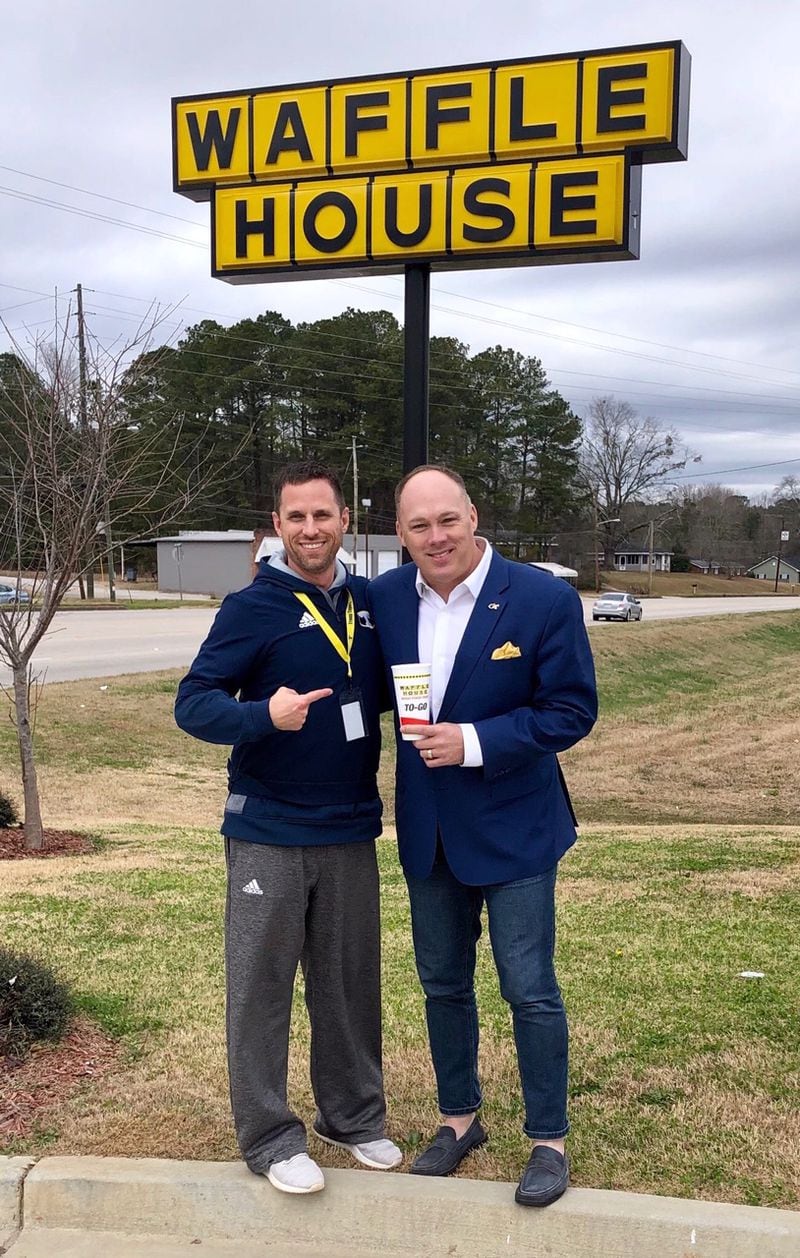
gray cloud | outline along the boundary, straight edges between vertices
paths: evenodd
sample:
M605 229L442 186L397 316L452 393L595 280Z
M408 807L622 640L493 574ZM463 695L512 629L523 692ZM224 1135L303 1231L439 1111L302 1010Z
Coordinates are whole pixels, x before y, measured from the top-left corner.
M183 238L168 240L0 193L2 284L49 294L83 283L98 335L113 336L153 297L167 304L185 298L184 322L195 322L202 311L228 322L270 307L296 320L331 314L351 304L402 311L400 280L295 283L234 288L209 278L208 210L172 193L169 100L174 95L508 57L683 38L693 57L689 162L648 167L643 171L642 256L640 262L459 273L434 276L433 331L459 336L476 350L499 341L540 357L554 382L581 411L595 393L612 393L684 432L710 470L775 460L776 467L738 476L735 484L772 488L786 471L800 472L800 251L797 233L800 173L794 157L800 88L796 71L796 8L789 0L734 6L721 0L625 3L578 0L557 6L510 0L487 6L471 2L407 0L401 12L366 0L345 0L333 9L316 0L300 0L290 8L194 0L53 4L50 0L30 0L4 22L4 90L15 120L4 136L3 164L187 220L179 222L0 170L0 186ZM52 315L52 299L0 286L0 305L10 326L42 332ZM776 465L795 456L795 467Z

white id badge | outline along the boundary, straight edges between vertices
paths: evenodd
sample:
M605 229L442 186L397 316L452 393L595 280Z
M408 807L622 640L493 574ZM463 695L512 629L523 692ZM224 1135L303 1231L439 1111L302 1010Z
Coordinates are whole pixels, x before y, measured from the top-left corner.
M340 694L340 704L346 741L354 741L366 737L367 731L363 703L360 692L357 688L349 688Z

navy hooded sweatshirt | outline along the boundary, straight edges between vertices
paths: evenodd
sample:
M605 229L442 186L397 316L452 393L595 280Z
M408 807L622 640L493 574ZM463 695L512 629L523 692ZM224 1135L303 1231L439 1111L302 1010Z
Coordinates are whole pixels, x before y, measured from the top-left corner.
M366 580L346 574L335 612L327 593L284 568L262 561L256 578L248 587L227 596L176 697L175 718L180 728L203 741L234 746L228 763L229 795L221 828L224 835L241 840L284 845L307 845L371 840L381 833L381 809L376 779L380 750L380 712L388 706L378 640L365 603ZM295 594L305 592L342 641L346 641L345 614L347 589L353 598L357 618L351 658L353 681L361 691L367 721L368 737L346 742L338 697L348 684L346 664ZM281 685L302 693L330 686L334 695L311 704L303 729L285 732L272 725L267 702Z

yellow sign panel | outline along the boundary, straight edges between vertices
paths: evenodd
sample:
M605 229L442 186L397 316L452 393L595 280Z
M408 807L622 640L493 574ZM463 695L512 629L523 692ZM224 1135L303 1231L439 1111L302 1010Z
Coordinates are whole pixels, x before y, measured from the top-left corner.
M447 205L449 176L447 171L432 171L423 174L413 173L405 174L400 180L395 176L382 176L375 179L371 187L371 219L370 252L375 259L393 260L395 264L404 265L410 250L432 254L445 254L447 249Z
M207 187L228 182L240 182L249 170L249 97L244 95L174 103L173 140L176 189L193 195L192 189L200 188L200 199L207 199Z
M451 248L456 253L476 252L479 248L514 252L528 249L530 244L531 165L518 164L514 166L455 171L452 181Z
M611 57L590 57L584 64L583 104L581 137L585 148L592 151L618 149L637 143L647 144L666 144L671 137L673 117L674 49L666 49L629 53Z
M488 162L490 158L490 73L488 69L415 76L411 82L411 138L409 158L414 167L428 165L441 166L449 162Z
M629 156L615 155L427 172L399 172L377 178L327 179L216 190L213 219L214 275L235 282L283 279L287 274L306 276L362 274L374 268L395 272L410 263L424 261L441 270L516 262L537 263L572 258L636 257L635 223L638 219L638 179L633 177Z
M578 60L566 60L502 66L496 71L494 150L498 158L508 159L527 155L534 144L538 153L551 155L577 153L577 118L575 104L578 97Z
M349 173L358 170L373 171L406 168L407 83L404 79L389 79L362 84L335 84L330 91L330 165L334 174Z
M635 163L686 158L689 57L680 41L661 44L347 80L251 90L226 95L178 98L173 101L173 157L175 190L195 199L209 199L216 186L256 182L281 182L325 175L372 174L471 164L531 161L562 155L630 151Z
M293 197L294 251L293 261L299 264L327 262L331 257L343 262L365 261L367 257L367 195L368 183L366 179L298 183Z
M281 177L312 176L326 173L326 93L323 87L292 92L263 92L252 97L252 176L257 179Z
M625 225L625 168L619 157L597 157L587 161L557 161L540 164L536 172L534 206L534 241L539 248L580 246L590 236L595 245L618 245L622 242Z

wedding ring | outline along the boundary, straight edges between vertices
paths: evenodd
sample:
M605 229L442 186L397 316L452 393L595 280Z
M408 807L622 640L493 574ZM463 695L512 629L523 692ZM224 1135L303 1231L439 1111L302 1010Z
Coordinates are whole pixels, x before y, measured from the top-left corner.
M427 753L427 758L430 762L433 758L433 750L428 748Z

